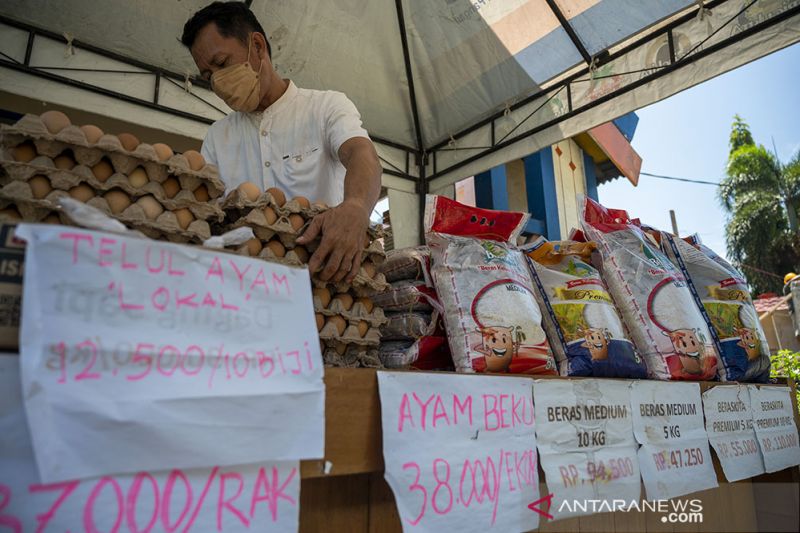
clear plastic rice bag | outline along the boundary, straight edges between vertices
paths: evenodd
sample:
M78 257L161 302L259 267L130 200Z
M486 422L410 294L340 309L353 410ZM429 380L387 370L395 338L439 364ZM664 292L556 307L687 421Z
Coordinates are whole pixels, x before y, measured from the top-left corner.
M706 322L696 305L684 276L661 251L657 242L644 232L637 220L631 220L626 211L607 208L580 194L581 222L587 238L596 242L601 255L603 276L636 348L647 364L649 377L663 380L713 380L721 366L718 353Z
M726 261L701 243L699 237L694 236L683 240L662 231L661 236L661 246L675 266L679 268L686 277L700 310L706 314L714 340L718 345L722 363L723 379L734 381L752 381L765 382L769 376L770 366L770 351L746 282L742 274Z
M522 248L529 260L531 274L536 288L535 294L544 315L543 324L547 333L562 376L643 378L647 376L647 367L637 353L633 344L628 338L614 303L598 271L591 263L591 255L596 246L594 242L561 241L551 242L542 238Z
M556 374L556 367L541 322L541 313L533 294L532 284L524 256L513 244L527 221L527 214L487 210L467 206L441 196L428 196L425 217L426 240L431 252L431 275L444 312L445 326L456 371L464 372L500 372L542 374Z

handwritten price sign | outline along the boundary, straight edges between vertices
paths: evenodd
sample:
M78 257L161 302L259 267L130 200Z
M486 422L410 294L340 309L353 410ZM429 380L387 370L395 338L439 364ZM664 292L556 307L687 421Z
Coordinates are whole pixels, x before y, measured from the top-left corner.
M323 456L324 402L323 371L307 271L209 250L62 227L21 225L16 234L26 240L26 277L21 337L22 382L36 458L44 483L116 474L304 459Z
M184 470L175 469L158 472L142 472L45 484L39 481L23 408L19 377L19 359L15 356L0 355L0 404L4 405L0 418L0 508L0 529L11 531L150 531L154 532L251 531L296 531L298 526L299 494L298 462L265 463L254 465Z
M703 402L706 421L706 427L710 442L720 460L721 465L727 479L731 482L756 476L765 472L763 458L758 444L754 427L753 411L751 407L749 388L743 385L726 385L713 387L703 393Z
M785 387L759 386L749 385L749 389L754 421L754 428L758 443L762 452L766 471L774 472L800 464L800 445L789 388Z
M387 481L393 490L404 529L408 531L524 531L538 527L538 515L528 510L527 505L538 498L537 461L531 383L528 379L380 372L378 376L382 410L383 442Z
M699 383L635 381L631 387L631 406L633 410L633 426L635 437L641 445L638 452L641 471L648 499L667 499L718 486L710 454L708 436L705 429Z
M549 492L554 495L550 513L557 519L590 514L590 510L583 511L577 506L562 506L563 501L605 500L610 501L615 499L638 500L640 496L639 466L636 442L633 435L630 399L630 382L587 379L583 380L537 380L534 385L534 400L537 423L537 442Z

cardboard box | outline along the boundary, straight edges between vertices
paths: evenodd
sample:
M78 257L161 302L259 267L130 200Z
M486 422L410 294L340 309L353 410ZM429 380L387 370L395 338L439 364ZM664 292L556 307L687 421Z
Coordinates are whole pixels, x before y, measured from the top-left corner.
M25 243L13 237L17 224L0 223L0 350L18 351L19 345L19 329L21 314Z

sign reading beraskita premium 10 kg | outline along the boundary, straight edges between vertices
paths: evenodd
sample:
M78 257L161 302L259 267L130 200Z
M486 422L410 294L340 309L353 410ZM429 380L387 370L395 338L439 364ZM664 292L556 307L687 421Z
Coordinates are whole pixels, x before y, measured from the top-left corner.
M324 442L324 401L323 368L314 319L308 271L210 250L58 226L21 225L16 234L27 241L21 348L22 386L35 455L43 483L130 472L248 464L266 460L281 461L323 457Z

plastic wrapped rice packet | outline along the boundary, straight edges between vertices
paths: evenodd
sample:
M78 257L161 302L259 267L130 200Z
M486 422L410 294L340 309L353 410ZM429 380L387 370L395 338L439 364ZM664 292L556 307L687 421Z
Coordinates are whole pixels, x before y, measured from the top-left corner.
M719 356L706 322L696 305L684 276L661 251L658 244L642 230L638 221L631 220L626 211L607 208L580 194L581 222L587 238L597 243L601 256L604 279L635 345L639 353L645 359L650 377L663 380L710 380L715 378L720 367Z
M594 242L582 242L568 241L552 242L541 238L522 249L528 257L532 276L536 289L535 294L544 315L543 324L550 340L562 376L581 376L643 378L647 375L646 365L636 352L633 344L628 338L613 301L598 271L591 263L591 255L596 246Z
M697 304L709 321L711 331L719 345L725 379L733 381L754 381L765 382L769 376L770 364L770 351L746 282L742 274L724 259L702 244L697 236L681 239L661 231L661 245L667 255L686 277Z
M528 214L486 210L463 205L445 197L428 195L425 218L426 240L431 251L431 272L436 290L444 310L445 324L455 368L461 372L495 372L556 374L556 367L541 322L541 313L533 295L532 284L524 256L513 244L527 221Z

